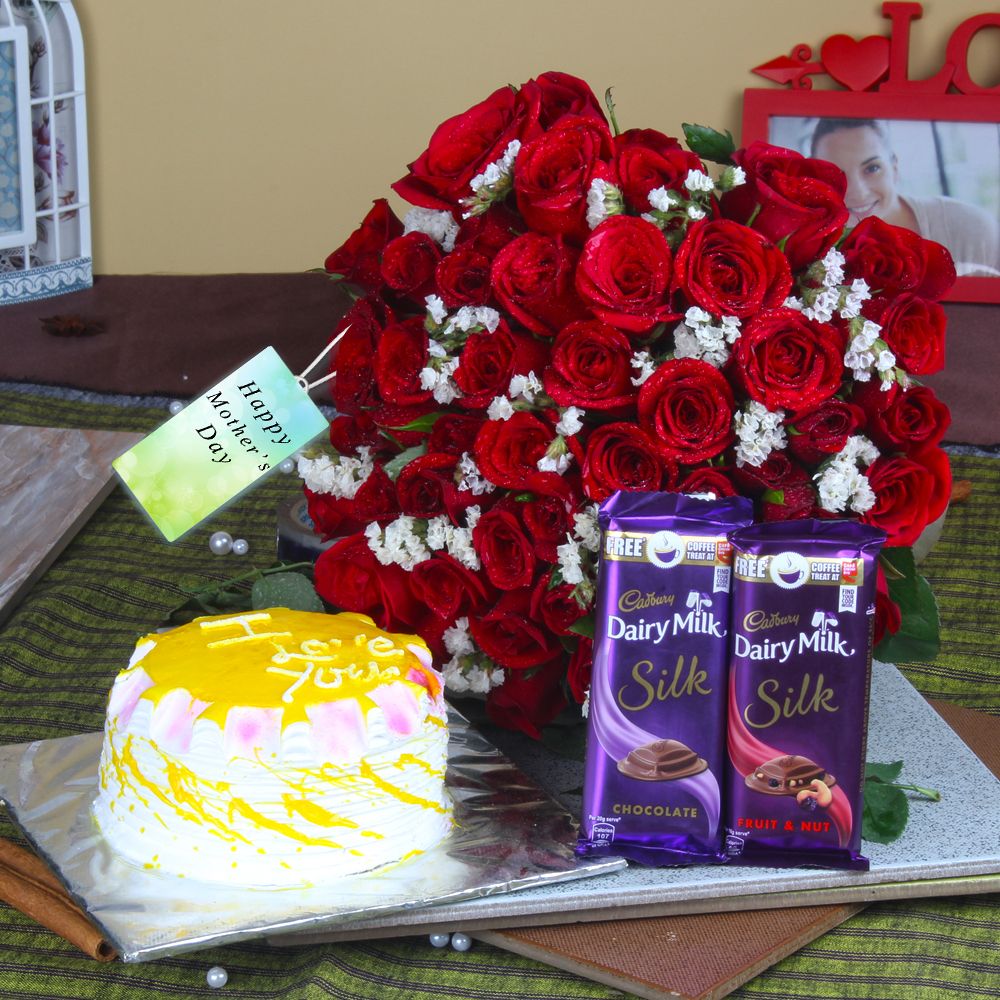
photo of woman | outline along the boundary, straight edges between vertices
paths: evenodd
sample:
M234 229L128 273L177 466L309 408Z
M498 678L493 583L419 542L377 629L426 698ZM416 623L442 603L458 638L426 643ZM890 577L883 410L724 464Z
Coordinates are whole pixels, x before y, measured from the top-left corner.
M1000 191L1000 136L996 125L974 122L884 121L868 118L772 118L770 141L837 164L847 176L846 202L853 225L870 215L915 231L926 238L942 243L951 251L959 276L1000 277Z

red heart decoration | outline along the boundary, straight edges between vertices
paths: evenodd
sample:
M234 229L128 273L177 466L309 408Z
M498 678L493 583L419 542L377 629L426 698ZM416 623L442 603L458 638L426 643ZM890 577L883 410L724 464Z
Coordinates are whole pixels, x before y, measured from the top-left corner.
M826 72L836 81L853 91L864 91L870 88L889 71L889 40L886 36L872 35L857 41L849 35L839 34L828 37L822 45L820 55Z

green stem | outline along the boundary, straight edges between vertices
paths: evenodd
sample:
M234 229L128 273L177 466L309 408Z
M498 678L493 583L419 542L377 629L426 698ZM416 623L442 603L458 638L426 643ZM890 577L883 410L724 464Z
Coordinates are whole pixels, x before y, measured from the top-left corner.
M921 795L933 801L937 802L941 800L941 794L939 791L909 784L891 783L887 783L894 787L898 788L905 791L912 791Z
M605 93L605 102L613 129L615 136L621 135L620 130L615 113L615 106L612 97L612 88L608 87Z
M313 564L307 561L285 564L263 569L255 568L245 573L229 579L218 584L210 584L194 589L184 588L185 592L194 597L221 591L229 588L236 584L252 579L280 572L297 570L303 568L311 568Z

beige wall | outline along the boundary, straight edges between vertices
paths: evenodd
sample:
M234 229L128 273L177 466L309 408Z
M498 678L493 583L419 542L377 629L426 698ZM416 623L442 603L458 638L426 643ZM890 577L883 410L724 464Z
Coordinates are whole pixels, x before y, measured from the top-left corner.
M584 76L598 93L613 84L621 127L654 127L676 135L683 120L739 131L741 92L746 86L766 85L749 68L840 31L858 37L888 31L878 0L623 0L615 5L602 0L424 0L417 2L318 0L76 0L87 50L95 270L99 273L186 273L298 271L319 265L425 146L434 126L508 82L517 84L549 68ZM980 0L929 0L912 33L911 76L928 76L939 67L948 35L960 21L988 7ZM971 64L980 83L996 83L997 36L996 29L978 35Z

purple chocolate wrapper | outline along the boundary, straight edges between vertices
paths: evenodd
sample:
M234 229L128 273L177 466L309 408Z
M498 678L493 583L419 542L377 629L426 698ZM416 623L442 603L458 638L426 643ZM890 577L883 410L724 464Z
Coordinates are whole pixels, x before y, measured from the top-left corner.
M746 527L732 534L734 567L729 688L726 847L730 857L742 864L777 866L811 865L867 870L869 861L860 854L861 824L877 558L886 533L857 522L808 519Z
M595 637L582 817L578 853L585 855L607 853L654 865L724 862L720 786L725 760L726 673L731 551L727 533L752 521L752 505L745 497L705 500L683 494L618 492L601 505L602 551L595 614Z

